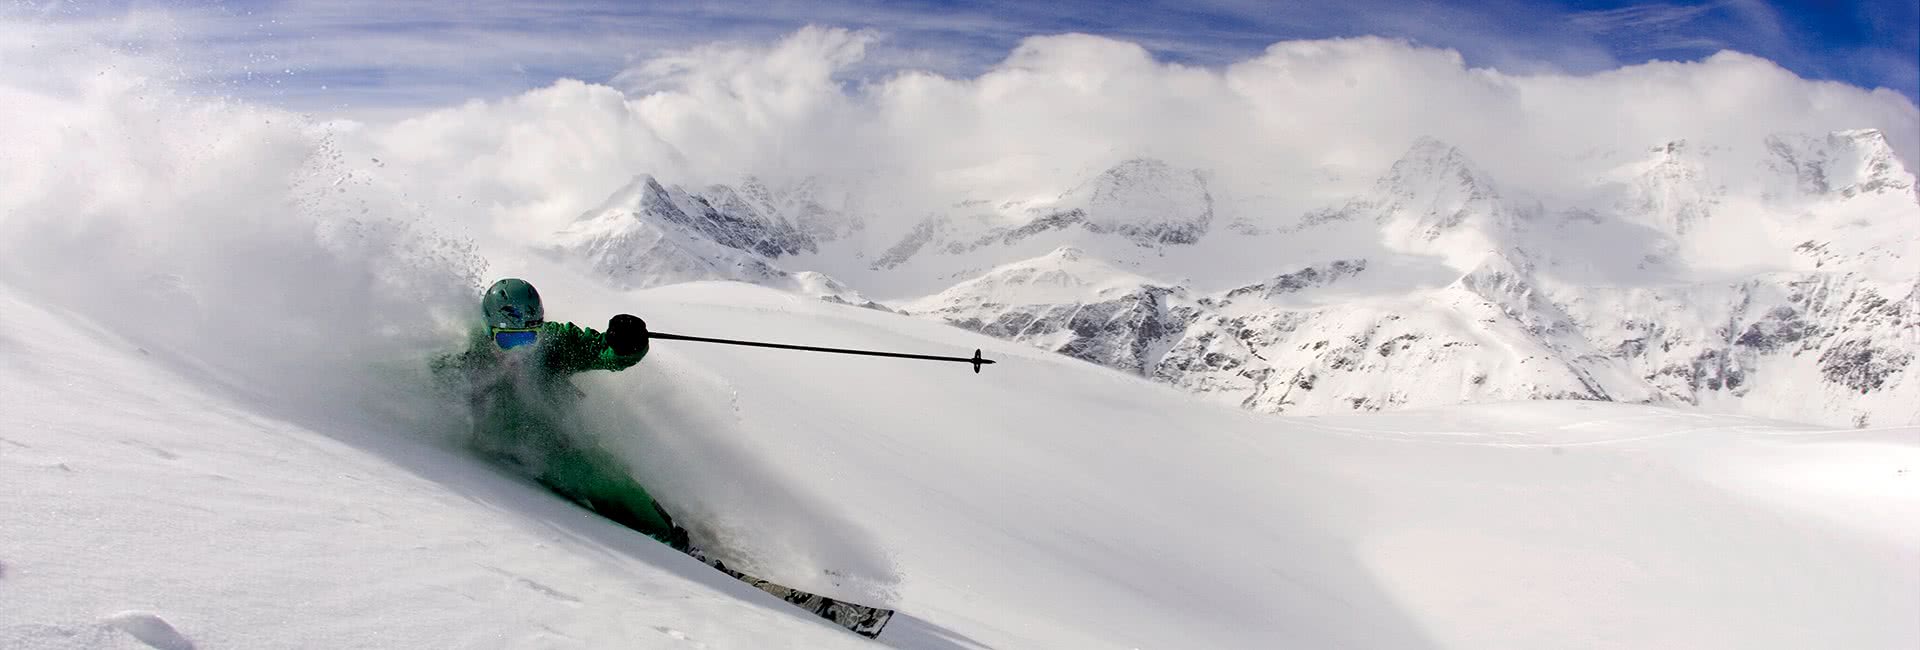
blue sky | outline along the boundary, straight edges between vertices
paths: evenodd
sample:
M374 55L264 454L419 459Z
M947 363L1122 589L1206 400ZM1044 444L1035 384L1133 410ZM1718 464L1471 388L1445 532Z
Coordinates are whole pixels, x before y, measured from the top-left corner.
M880 76L908 67L955 75L974 75L1001 60L1025 36L1066 32L1099 34L1141 43L1163 60L1214 67L1256 55L1272 41L1377 34L1460 51L1470 64L1514 72L1589 72L1652 60L1695 60L1727 48L1769 58L1805 77L1892 88L1911 99L1920 96L1920 0L1872 0L1861 2L1730 0L1658 3L1567 1L1390 2L1379 0L1301 4L1247 0L1206 0L1133 2L992 0L976 2L847 0L715 2L649 2L474 0L462 3L420 3L373 0L264 0L225 2L16 3L0 16L95 30L106 37L172 55L188 78L238 94L308 110L397 108L443 105L471 97L494 97L548 84L560 76L603 82L638 60L715 41L770 41L809 23L877 31L882 35L854 76Z

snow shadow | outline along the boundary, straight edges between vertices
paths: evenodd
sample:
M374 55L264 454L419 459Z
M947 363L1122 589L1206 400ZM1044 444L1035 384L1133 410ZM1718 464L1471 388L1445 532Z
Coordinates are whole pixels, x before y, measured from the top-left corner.
M917 650L993 650L993 646L985 644L966 635L923 619L896 613L880 640L893 647Z
M679 358L655 354L637 367L621 373L586 373L575 378L586 394L579 407L582 430L630 465L640 480L690 534L695 543L743 571L791 586L862 604L885 606L895 600L901 577L894 561L873 537L824 498L804 490L804 478L773 464L767 454L754 452L733 403L737 390L724 379Z
M316 404L311 394L285 395L264 394L226 381L194 364L173 360L164 366L194 385L238 404L256 416L284 421L358 449L394 465L399 470L443 486L447 492L506 515L501 520L537 526L556 537L571 541L578 552L603 555L614 561L638 561L743 601L808 622L839 628L750 585L738 581L668 547L548 491L520 472L488 462L460 445L467 434L464 406L440 398L421 378L390 372L364 376L355 392L339 385L326 392L343 400L324 408Z
M155 650L194 650L195 645L164 619L153 613L134 611L129 611L116 614L105 619L105 624L126 633Z

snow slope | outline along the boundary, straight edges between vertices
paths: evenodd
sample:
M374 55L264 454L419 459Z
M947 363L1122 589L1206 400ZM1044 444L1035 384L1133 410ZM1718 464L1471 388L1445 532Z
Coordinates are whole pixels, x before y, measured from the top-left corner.
M1208 404L1134 376L931 322L738 284L698 283L616 294L555 273L544 282L554 317L588 320L619 309L644 314L655 330L952 353L980 347L1002 362L976 377L966 367L662 342L647 363L627 373L583 376L584 410L605 443L623 452L696 536L771 578L896 606L903 614L878 642L903 648L1608 647L1909 647L1920 639L1920 429L1826 430L1744 418L1602 403L1507 404L1351 417L1285 418ZM868 645L434 442L433 404L398 388L354 407L315 412L204 373L25 292L0 294L0 409L7 413L0 451L0 647L306 647L831 647Z
M8 415L0 434L0 621L0 648L154 647L162 650L281 647L864 647L855 636L789 613L789 606L518 480L349 406L332 413L292 413L185 376L124 339L24 301L10 289L0 295L0 409Z

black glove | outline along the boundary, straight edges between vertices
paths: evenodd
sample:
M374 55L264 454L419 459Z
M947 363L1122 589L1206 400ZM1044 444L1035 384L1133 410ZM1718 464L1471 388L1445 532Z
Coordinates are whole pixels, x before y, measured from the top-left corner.
M649 334L645 322L638 317L630 314L622 314L612 317L605 335L605 340L614 353L621 356L629 356L646 352L649 346Z

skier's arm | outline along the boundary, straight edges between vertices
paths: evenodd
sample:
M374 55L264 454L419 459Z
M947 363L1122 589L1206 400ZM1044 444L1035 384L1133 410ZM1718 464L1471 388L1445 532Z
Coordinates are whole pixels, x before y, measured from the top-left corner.
M637 337L624 330L630 328L617 317L615 323L610 329L619 328L623 330L618 338L624 349L618 350L609 342L609 336L591 328L583 328L569 323L549 322L542 333L547 351L547 365L554 371L568 373L596 370L620 371L639 363L650 350L642 323Z

